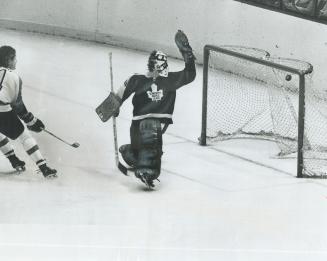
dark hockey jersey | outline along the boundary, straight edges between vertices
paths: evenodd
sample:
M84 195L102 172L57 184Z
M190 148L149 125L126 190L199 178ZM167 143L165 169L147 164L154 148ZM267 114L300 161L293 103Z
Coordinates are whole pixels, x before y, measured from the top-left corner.
M133 122L147 118L158 118L163 123L172 123L172 116L174 109L176 94L177 89L191 82L195 79L196 73L194 61L185 64L184 70L176 72L169 72L168 77L162 77L160 76L155 79L149 75L134 75L127 80L121 90L118 91L118 95L121 97L123 102L131 95L135 93L132 101L134 107L133 114Z

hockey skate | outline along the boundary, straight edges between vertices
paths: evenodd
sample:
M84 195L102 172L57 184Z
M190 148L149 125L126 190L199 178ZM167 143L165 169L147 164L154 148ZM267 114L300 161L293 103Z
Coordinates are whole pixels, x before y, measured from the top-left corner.
M8 158L13 168L16 169L17 172L20 173L24 171L25 171L26 167L25 169L25 162L20 160L16 155L10 155L12 156L8 156Z
M50 179L55 178L57 177L56 173L58 172L54 169L49 168L46 164L42 164L44 165L40 165L39 168L45 178Z
M153 181L156 180L158 180L160 183L159 179L155 178L153 178L154 176L154 170L148 169L137 169L135 172L135 176L139 179L146 185L148 189L153 189L155 186Z

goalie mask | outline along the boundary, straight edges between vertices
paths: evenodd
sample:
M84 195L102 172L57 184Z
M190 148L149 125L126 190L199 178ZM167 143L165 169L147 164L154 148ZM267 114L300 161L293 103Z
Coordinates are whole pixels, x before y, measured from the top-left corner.
M148 62L148 68L149 72L153 72L160 76L165 77L169 76L168 75L168 70L167 55L160 51L154 51L150 54Z

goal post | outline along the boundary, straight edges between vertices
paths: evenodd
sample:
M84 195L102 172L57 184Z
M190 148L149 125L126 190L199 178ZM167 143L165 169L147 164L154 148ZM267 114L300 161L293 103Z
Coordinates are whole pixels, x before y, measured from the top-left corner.
M327 126L327 108L322 108L324 99L312 89L307 94L307 89L312 88L311 79L313 68L311 64L295 59L272 57L267 51L255 48L236 46L220 46L206 45L204 49L203 62L203 90L201 135L199 139L200 145L215 144L220 141L238 138L262 139L274 141L280 149L279 157L283 157L293 153L297 159L297 177L326 178L327 173L327 144L320 140L316 125ZM306 106L309 110L310 118L306 114ZM320 111L325 110L326 114Z

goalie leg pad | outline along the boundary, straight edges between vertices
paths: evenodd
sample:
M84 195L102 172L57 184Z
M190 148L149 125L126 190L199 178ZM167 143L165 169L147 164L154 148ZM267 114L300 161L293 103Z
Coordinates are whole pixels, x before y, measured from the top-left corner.
M119 111L119 109L122 103L121 99L117 95L112 92L111 92L109 96L96 108L96 112L102 121L105 122L109 120L112 116L114 116L118 115Z
M139 129L139 147L138 151L136 168L140 170L141 168L143 172L151 173L151 179L155 179L159 177L160 173L161 166L162 146L162 135L161 124L159 120L155 119L145 119L140 122Z

